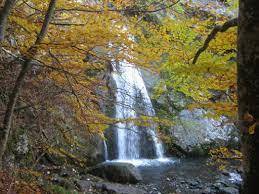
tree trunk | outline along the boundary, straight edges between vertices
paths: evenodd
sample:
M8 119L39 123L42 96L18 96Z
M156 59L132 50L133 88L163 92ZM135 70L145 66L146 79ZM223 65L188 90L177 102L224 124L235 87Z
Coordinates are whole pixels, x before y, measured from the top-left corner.
M244 171L244 184L241 193L246 194L251 194L258 193L259 187L259 127L259 58L259 0L239 0L240 5L239 9L238 30L238 95L239 115L240 127L242 138L242 150L244 157L243 163Z
M14 6L15 2L15 0L6 0L4 6L1 11L0 14L0 42L3 41L4 37L4 35L7 23L7 20L13 6Z
M24 63L17 79L15 83L15 85L9 97L9 102L8 102L5 114L2 128L0 128L0 169L2 166L2 160L4 153L5 152L11 127L11 124L14 110L21 88L22 90L22 85L27 73L31 70L32 64L31 66L32 57L36 55L38 51L37 46L41 43L45 36L51 19L54 14L55 7L56 3L56 0L51 0L49 4L48 10L45 16L45 18L40 32L36 39L35 43L28 51L28 56Z

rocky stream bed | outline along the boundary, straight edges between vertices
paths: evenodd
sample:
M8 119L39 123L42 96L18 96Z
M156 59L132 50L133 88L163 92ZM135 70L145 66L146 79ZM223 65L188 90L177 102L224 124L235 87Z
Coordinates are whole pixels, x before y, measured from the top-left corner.
M128 176L127 166L126 168L122 166L115 170L113 166L112 171L104 171L106 172L98 175L105 178L101 178L88 173L96 174L90 171L78 173L76 170L68 170L63 169L54 175L53 182L72 191L79 191L80 193L99 194L103 193L112 194L171 194L175 193L192 194L238 194L239 188L242 182L241 176L240 163L238 162L231 162L231 165L226 166L226 170L219 170L219 168L214 165L208 164L209 160L205 158L199 158L195 159L173 159L175 162L161 164L140 166L136 168L139 172L131 171L131 169ZM139 173L142 178L137 174L138 179L133 185L125 182L132 182L131 180L124 177L130 177L132 174ZM112 180L107 180L107 176L112 176L113 182L109 182ZM107 175L110 173L114 173L111 175Z

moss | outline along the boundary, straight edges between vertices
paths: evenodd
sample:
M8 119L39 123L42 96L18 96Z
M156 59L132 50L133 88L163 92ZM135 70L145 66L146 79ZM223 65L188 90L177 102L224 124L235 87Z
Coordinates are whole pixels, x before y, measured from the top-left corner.
M19 142L21 141L21 138L24 134L27 138L27 129L23 127L18 127L20 128L16 128L16 130L11 131L11 133L7 146L6 152L5 154L6 158L11 157L9 156L14 156L14 161L12 162L18 162L20 167L22 167L31 166L34 160L33 154L30 146L30 142L28 142L28 150L25 154L21 153L17 150Z
M69 190L61 186L57 185L49 185L47 189L50 193L57 194L78 194L78 192Z
M175 144L175 138L171 136L170 139L170 141L167 141L165 144L166 149L169 155L172 155L178 157L184 157L188 155L188 154L184 149L179 146L180 145Z
M74 154L73 153L68 151L61 147L49 147L47 151L45 155L44 154L44 159L45 159L49 162L59 166L61 166L65 164L70 164L82 167L86 164L87 161L86 160L81 158L81 156Z
M19 137L24 134L25 134L27 130L25 128L21 127L19 128L15 129L17 130L12 130L11 133L10 138L7 145L7 152L15 152L15 149L14 149L16 146L19 140Z
M198 146L196 146L196 147L192 149L192 151L188 153L188 156L192 157L196 157L207 156L208 155L208 151L204 150L202 147Z
M188 156L193 157L205 157L209 156L209 153L212 148L217 147L220 145L216 145L212 143L208 143L210 144L203 144L201 147L200 145L193 148L188 154Z
M148 22L158 25L162 25L162 23L158 16L155 14L146 14L143 19Z

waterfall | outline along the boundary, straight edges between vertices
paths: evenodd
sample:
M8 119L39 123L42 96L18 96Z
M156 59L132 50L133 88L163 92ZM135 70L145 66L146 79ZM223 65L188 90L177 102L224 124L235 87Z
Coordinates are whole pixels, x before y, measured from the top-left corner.
M106 162L108 159L108 153L107 144L105 140L103 141L104 147L104 158Z
M116 84L116 91L115 95L116 99L116 118L121 119L138 118L139 114L136 110L136 106L141 103L142 107L142 112L144 112L146 116L155 116L155 112L153 107L140 71L136 66L125 61L123 61L113 65L113 70L112 77ZM148 144L148 146L143 148L144 137L143 136L140 127L134 124L134 122L123 122L116 124L117 137L118 159L123 160L139 159L145 157L141 150L147 149L152 145ZM163 158L163 147L157 135L155 130L155 126L147 128L145 133L151 137L153 146L153 150L155 151L153 158Z

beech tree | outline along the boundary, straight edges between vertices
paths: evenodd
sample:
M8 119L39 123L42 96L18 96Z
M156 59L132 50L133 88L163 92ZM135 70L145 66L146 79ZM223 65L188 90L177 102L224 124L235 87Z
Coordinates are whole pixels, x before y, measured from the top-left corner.
M259 109L259 40L259 2L255 0L240 0L239 18L230 19L225 16L219 16L216 20L209 18L205 19L198 15L186 16L183 11L184 4L177 5L178 1L169 1L166 9L178 6L174 14L175 20L168 17L162 18L159 25L145 17L145 13L153 13L166 8L157 8L151 3L148 9L124 8L132 5L132 1L114 1L114 7L110 7L101 2L93 5L87 2L83 3L78 1L59 1L56 7L56 0L51 0L46 14L48 4L39 0L22 1L6 0L0 14L0 43L4 38L8 16L10 15L10 21L13 32L16 36L17 48L6 44L3 48L9 51L19 51L20 55L21 67L13 88L11 88L8 103L6 103L3 124L0 129L0 163L6 147L13 117L19 95L23 93L22 88L25 77L32 69L32 61L36 60L44 70L33 77L37 81L31 82L33 90L26 88L24 99L38 105L45 106L47 117L54 117L59 123L62 117L57 114L59 107L67 107L76 122L80 123L89 131L103 131L110 124L116 122L102 114L98 106L99 97L95 92L97 86L101 86L103 90L106 89L102 80L87 75L92 70L100 71L104 69L106 62L111 60L110 55L96 55L96 48L108 53L121 49L116 60L126 60L150 69L149 64L156 62L164 80L160 85L168 87L157 87L157 96L172 88L195 100L199 104L196 106L212 109L222 115L236 116L238 103L239 120L242 137L242 149L244 157L244 185L242 190L244 194L257 193L257 183L259 179L259 133L258 129ZM212 95L210 90L216 90L229 93L226 101L212 102L208 100ZM49 89L52 85L61 91L55 102ZM236 49L236 27L238 23L238 66L235 61ZM45 96L33 96L34 91L45 93ZM95 61L88 61L85 56L94 56ZM16 2L21 4L9 15ZM238 82L236 86L236 67L238 67ZM130 36L137 37L137 41L129 40ZM43 89L42 85L47 85L47 89ZM238 87L238 96L236 96L236 87ZM46 38L47 30L50 32ZM45 117L38 119L44 121ZM52 124L46 121L46 125ZM107 46L112 43L112 47Z
M238 28L238 98L239 114L240 128L242 136L243 168L244 166L244 183L242 191L243 194L247 194L258 193L259 167L259 92L259 19L259 1L255 0L240 0Z
M103 97L96 93L96 87L105 90L105 84L101 76L93 76L90 72L99 72L104 70L111 59L122 60L133 60L128 54L137 54L137 43L129 39L129 35L133 35L137 29L135 24L142 21L135 17L129 18L122 13L139 13L143 14L155 12L166 8L149 7L142 10L132 7L124 8L133 3L124 1L115 1L113 9L100 1L94 5L88 2L70 1L57 1L55 12L52 0L46 15L48 2L36 0L18 1L10 7L9 14L5 14L5 26L7 17L9 23L4 43L1 48L5 54L14 58L16 66L11 70L9 63L4 70L5 78L1 80L2 87L8 94L3 109L3 121L0 130L0 157L5 153L9 133L20 124L16 119L20 109L19 103L23 102L25 106L33 109L39 115L32 121L36 123L35 131L39 130L42 134L35 142L39 143L45 152L53 152L71 157L57 146L50 145L49 141L55 139L53 131L64 136L68 144L76 144L69 130L63 128L69 117L72 123L80 127L85 134L98 133L102 134L107 125L117 121L106 116L101 112L98 101ZM144 60L136 61L136 57L134 57L134 63L142 65L148 63ZM107 54L119 50L121 51L115 57ZM169 2L167 8L172 7L177 2ZM15 45L8 44L9 39L15 40ZM45 132L49 130L53 132L48 136ZM68 110L60 113L60 108ZM15 75L14 80L7 79ZM15 87L9 87L12 83ZM113 46L108 46L111 42ZM125 26L129 27L126 31Z

